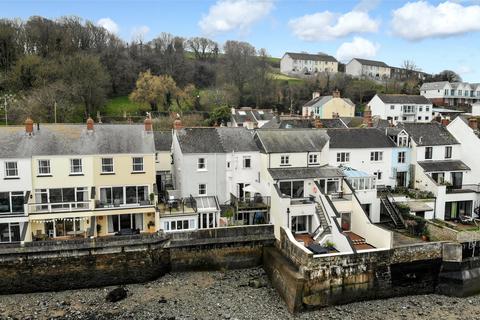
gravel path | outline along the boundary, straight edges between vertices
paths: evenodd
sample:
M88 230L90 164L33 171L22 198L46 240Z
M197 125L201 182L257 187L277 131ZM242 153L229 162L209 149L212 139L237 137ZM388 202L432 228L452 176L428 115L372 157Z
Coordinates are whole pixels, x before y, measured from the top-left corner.
M215 272L176 273L148 283L125 286L129 293L126 299L113 303L105 301L106 294L116 287L78 290L50 293L41 293L5 296L0 296L0 319L159 319L163 320L196 319L266 319L343 319L440 319L444 320L457 319L467 320L472 319L480 319L480 296L465 298L452 298L435 295L417 296L356 303L313 311L300 314L295 317L289 314L281 299L270 285L262 269L237 270L239 271Z

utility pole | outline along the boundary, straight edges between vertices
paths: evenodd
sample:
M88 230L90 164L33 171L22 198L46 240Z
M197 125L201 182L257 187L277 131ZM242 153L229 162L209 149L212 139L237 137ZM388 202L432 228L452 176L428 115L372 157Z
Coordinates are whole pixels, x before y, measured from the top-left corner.
M7 107L7 97L5 94L4 98L4 102L5 116L5 126L8 126L8 122Z
M54 101L54 121L56 125L57 123L57 103L58 102Z

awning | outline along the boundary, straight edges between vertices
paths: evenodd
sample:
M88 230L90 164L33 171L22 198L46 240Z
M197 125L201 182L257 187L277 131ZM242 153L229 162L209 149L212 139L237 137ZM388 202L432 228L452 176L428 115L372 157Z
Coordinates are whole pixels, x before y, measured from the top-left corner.
M418 164L423 168L425 172L434 172L455 171L469 171L470 169L463 161L459 160L443 160L441 161L419 161Z

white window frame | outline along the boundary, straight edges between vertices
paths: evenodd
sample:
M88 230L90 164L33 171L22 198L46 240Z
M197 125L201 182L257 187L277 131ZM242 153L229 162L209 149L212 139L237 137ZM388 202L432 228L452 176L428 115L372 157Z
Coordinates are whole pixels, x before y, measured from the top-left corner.
M73 158L71 159L70 160L70 175L82 175L83 173L83 167L82 158ZM78 160L78 164L73 163ZM77 171L75 171L79 168L81 170Z
M379 162L383 161L383 151L372 151L370 155L370 161L375 162Z
M243 167L244 169L248 169L252 168L252 161L251 156L244 156L243 159ZM248 161L248 167L247 164L247 159Z
M40 176L47 176L51 175L51 171L50 160L48 159L39 159L37 162L38 166L37 170L37 174ZM46 165L42 165L42 162L45 162ZM42 172L42 169L46 169L45 172Z
M18 162L16 161L6 161L5 164L5 177L8 178L18 178ZM9 167L9 165L13 165L13 167Z
M144 161L143 157L132 157L132 172L137 173L145 172L144 171ZM139 160L140 158L141 162L136 162L136 160ZM141 169L135 167L140 166L141 164Z
M114 172L114 160L112 157L109 157L105 158L101 158L101 173L104 174L113 174ZM106 164L105 165L104 160L111 160L111 164ZM105 169L109 167L111 167L111 171L105 170Z
M402 163L402 164L406 163L406 153L405 151L401 151L398 153L398 157L397 161L398 163Z
M381 171L378 171L374 172L374 175L377 181L380 180L382 180L382 173Z
M451 159L452 157L453 151L453 147L451 146L446 146L445 149L445 159Z
M280 165L283 166L288 166L290 165L289 156L290 155L281 155L280 160Z
M337 155L337 163L348 163L350 160L350 152L338 152Z
M203 157L201 157L197 159L197 171L207 171L207 159Z
M206 196L207 194L207 184L205 183L202 183L198 184L198 195L201 196ZM203 189L202 187L203 185Z
M319 164L318 155L319 154L309 154L308 159L308 164L314 165Z

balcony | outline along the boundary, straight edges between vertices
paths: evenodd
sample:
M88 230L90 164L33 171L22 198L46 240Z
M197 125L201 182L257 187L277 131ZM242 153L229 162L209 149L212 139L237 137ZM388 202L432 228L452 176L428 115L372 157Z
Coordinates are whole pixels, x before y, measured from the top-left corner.
M462 193L470 193L474 192L476 193L480 193L480 184L466 184L459 187L458 186L456 187L448 184L446 190L447 194Z
M28 210L29 214L34 214L55 213L69 212L82 211L86 211L91 210L91 201L85 201L83 202L73 202L51 203L34 203L28 204Z
M238 198L232 194L230 196L231 200L231 204L237 211L250 211L267 210L270 206L270 197L266 196L256 195L252 197L246 197Z
M148 200L139 200L127 203L120 203L122 202L116 200L113 203L109 202L104 202L96 199L95 204L95 209L124 208L129 208L155 206Z

